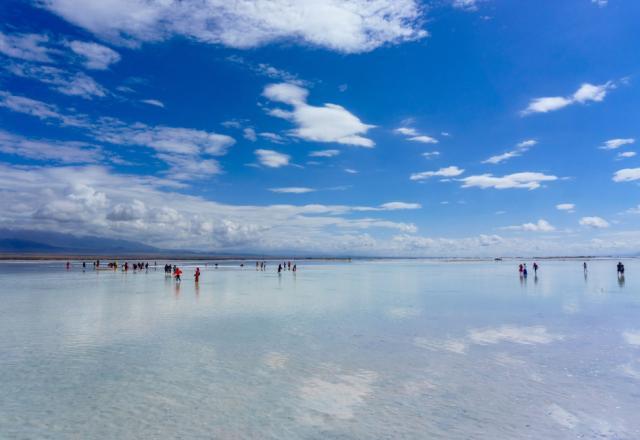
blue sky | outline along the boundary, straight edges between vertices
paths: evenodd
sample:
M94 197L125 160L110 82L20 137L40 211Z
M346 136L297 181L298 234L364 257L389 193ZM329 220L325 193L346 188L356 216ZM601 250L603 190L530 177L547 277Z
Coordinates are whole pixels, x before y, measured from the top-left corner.
M512 1L500 0L447 0L423 2L408 0L289 1L257 0L252 2L111 0L107 1L44 0L35 2L5 1L0 7L0 190L2 194L1 224L8 229L33 229L131 239L162 247L214 251L359 255L542 255L636 253L640 247L640 160L637 155L640 54L640 4L633 0Z

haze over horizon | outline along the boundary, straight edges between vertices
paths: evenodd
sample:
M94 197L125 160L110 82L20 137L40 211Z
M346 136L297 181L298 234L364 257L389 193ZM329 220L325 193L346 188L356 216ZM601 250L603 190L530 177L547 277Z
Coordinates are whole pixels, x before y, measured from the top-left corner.
M215 253L263 253L296 252L311 255L418 256L569 255L636 254L640 249L640 166L637 151L640 54L639 3L632 0L579 0L550 2L491 0L346 0L225 2L221 0L8 1L0 5L0 158L1 228L104 237L138 242L164 249L191 249Z

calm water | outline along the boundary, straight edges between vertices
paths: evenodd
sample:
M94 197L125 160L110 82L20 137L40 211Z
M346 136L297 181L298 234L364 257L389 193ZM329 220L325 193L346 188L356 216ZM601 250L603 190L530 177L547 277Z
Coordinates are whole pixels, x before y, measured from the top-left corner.
M515 261L465 263L380 261L310 265L300 265L297 275L287 271L279 278L272 263L267 272L256 272L254 266L205 268L198 288L192 280L193 265L187 263L181 286L166 278L162 270L134 273L65 270L62 263L0 263L0 438L40 439L277 438L328 438L573 439L577 438L640 439L640 261L625 261L627 272L624 284L616 278L615 261L592 261L586 278L579 262L542 262L538 278L519 279Z

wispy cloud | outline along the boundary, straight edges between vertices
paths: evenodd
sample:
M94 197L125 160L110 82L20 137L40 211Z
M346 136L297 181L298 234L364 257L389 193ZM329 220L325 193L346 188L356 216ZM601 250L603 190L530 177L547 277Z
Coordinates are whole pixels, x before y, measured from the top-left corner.
M531 148L537 144L537 141L530 139L518 143L513 150L506 152L502 154L493 156L486 160L481 163L498 164L512 158L520 156L526 152Z
M612 139L605 141L603 145L598 148L606 150L611 150L620 148L621 146L635 144L635 138L615 138L617 139Z
M77 41L78 40L67 43L73 52L83 58L83 64L87 69L98 70L104 70L108 69L110 65L117 63L121 58L117 52L110 48L103 45L91 42Z
M143 99L145 100L141 100L141 102L146 104L158 107L163 108L165 107L164 103L158 100L154 99Z
M303 194L317 191L313 188L305 187L281 187L279 188L270 188L269 191L277 193L294 194Z
M571 203L562 203L556 205L556 209L562 211L568 212L570 213L574 212L575 208L575 204Z

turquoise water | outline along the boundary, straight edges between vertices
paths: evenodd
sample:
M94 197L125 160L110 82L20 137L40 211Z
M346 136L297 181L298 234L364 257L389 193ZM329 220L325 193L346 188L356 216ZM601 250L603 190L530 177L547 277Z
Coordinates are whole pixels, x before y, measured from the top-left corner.
M616 277L614 260L591 261L585 278L581 261L541 262L540 276L520 280L515 261L492 262L385 261L299 265L297 273L276 274L273 262L266 272L257 272L251 262L243 269L231 262L216 269L198 263L203 273L198 287L193 281L194 263L183 263L183 282L178 285L161 270L136 273L83 270L76 263L68 272L60 262L0 264L0 438L40 439L277 438L326 438L573 439L578 438L639 439L640 431L640 261L627 260L624 283Z

